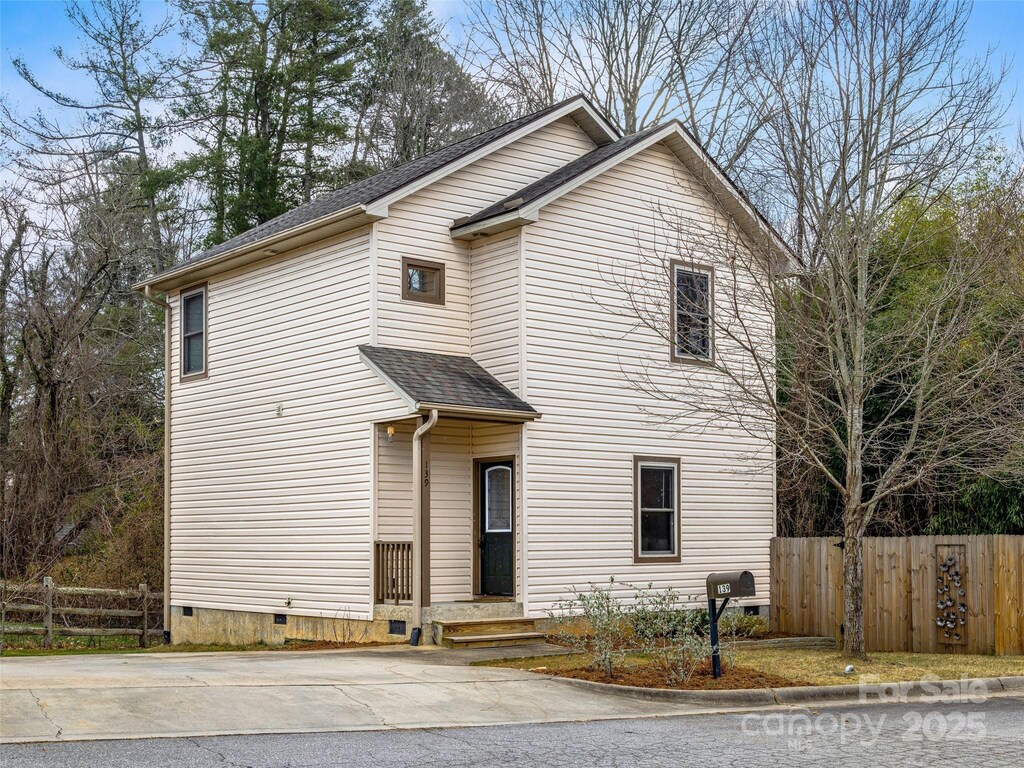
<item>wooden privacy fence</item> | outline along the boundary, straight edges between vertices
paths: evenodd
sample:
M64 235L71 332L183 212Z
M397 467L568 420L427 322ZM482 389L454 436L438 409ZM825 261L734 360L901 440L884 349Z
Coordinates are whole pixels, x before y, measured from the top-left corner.
M932 653L1024 654L1024 536L924 536L863 539L865 647L869 651L906 651ZM774 631L803 635L832 636L841 642L843 613L843 554L838 537L830 538L773 538L771 545L771 624Z
M412 600L412 541L375 541L375 595L377 603L408 601Z
M52 647L54 635L99 637L108 636L138 636L140 647L147 647L152 637L162 635L162 593L152 593L144 583L137 589L109 589L74 587L57 587L50 577L45 577L40 584L0 581L0 640L6 635L42 635L44 647Z

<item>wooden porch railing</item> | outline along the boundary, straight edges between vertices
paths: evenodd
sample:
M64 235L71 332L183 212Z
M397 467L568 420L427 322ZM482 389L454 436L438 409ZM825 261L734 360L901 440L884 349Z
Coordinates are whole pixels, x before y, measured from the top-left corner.
M375 541L375 594L377 603L408 601L412 600L412 541Z

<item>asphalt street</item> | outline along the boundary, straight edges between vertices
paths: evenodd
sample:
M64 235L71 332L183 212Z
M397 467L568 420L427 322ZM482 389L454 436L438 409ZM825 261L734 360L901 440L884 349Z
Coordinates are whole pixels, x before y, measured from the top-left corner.
M770 766L848 766L867 768L957 766L965 768L1017 768L1024 765L1024 698L1001 696L979 703L914 702L905 704L834 705L739 714L690 715L639 719L462 728L263 735L0 745L1 768L171 768L296 768L422 766L689 766L735 768Z

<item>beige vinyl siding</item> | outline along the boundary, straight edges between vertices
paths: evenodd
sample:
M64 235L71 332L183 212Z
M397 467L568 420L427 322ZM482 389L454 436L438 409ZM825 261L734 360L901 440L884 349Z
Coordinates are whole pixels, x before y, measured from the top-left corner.
M171 599L173 604L249 611L368 618L370 606L370 419L406 411L404 404L359 361L356 345L368 339L369 300L368 228L210 281L208 289L208 379L178 382L179 320L177 296L172 296L171 487Z
M571 118L562 118L530 134L390 206L388 217L377 224L378 293L377 300L377 337L379 345L469 356L471 347L470 246L464 242L451 240L450 227L455 219L473 213L518 190L594 148L593 142ZM445 306L439 306L401 300L401 260L403 256L442 262L446 266Z
M519 229L473 245L471 256L471 356L500 381L515 392L519 391L520 384L519 367Z
M375 539L386 541L412 541L412 516L413 494L411 464L412 460L412 437L417 425L415 420L393 422L395 433L392 440L388 443L386 423L375 425L377 440L376 470L377 474L376 494Z
M722 400L730 383L711 368L670 364L668 340L611 308L624 308L626 295L609 274L657 276L649 261L657 252L674 258L671 232L653 211L656 204L709 227L725 226L711 199L667 148L656 144L544 208L539 221L523 229L526 269L525 353L527 360L526 399L544 415L526 431L528 517L527 527L529 613L540 615L571 588L616 577L617 582L675 587L685 595L701 596L708 571L750 569L755 574L760 602L767 602L769 551L774 519L773 450L768 439L755 439L734 422L719 418L709 425L695 421L667 427L658 419L674 414L671 407L629 385L645 369L655 383L697 403ZM681 564L634 564L633 456L678 457L681 461ZM664 271L664 286L649 295L668 318L669 285ZM692 253L692 258L724 268L721 253ZM740 353L718 337L717 353L735 361ZM728 280L721 273L716 281L720 313ZM771 317L763 317L763 331L770 334Z

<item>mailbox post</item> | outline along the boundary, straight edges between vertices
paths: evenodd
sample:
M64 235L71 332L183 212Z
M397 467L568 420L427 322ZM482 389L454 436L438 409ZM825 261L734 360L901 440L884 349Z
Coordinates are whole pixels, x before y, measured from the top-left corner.
M710 639L712 650L712 663L713 677L717 680L721 675L720 644L719 645L718 622L731 598L755 597L754 577L750 571L715 573L709 574L706 581L708 604ZM716 605L721 598L721 606Z

